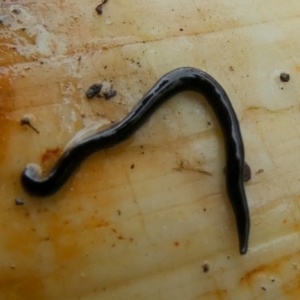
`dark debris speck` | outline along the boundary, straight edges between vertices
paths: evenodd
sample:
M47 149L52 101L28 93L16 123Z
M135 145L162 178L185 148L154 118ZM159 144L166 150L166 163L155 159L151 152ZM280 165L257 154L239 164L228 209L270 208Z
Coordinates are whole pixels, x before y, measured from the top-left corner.
M256 173L257 174L263 173L264 171L265 170L261 168L257 170Z
M25 125L29 126L31 128L37 133L39 133L39 132L31 123L29 118L27 117L23 117L21 120L21 124L22 126Z
M97 6L95 9L98 14L98 15L102 15L103 11L103 5L108 2L108 0L104 0L98 5Z
M97 95L98 94L99 94L102 88L102 84L94 84L90 86L86 92L86 95L88 99L90 99Z
M290 75L286 73L281 73L280 76L280 80L283 82L288 82L290 79Z
M205 273L209 272L209 267L208 263L204 263L202 266L203 272Z
M116 96L117 95L117 91L113 89L109 89L111 90L108 90L104 92L103 93L104 96L106 100L108 100Z

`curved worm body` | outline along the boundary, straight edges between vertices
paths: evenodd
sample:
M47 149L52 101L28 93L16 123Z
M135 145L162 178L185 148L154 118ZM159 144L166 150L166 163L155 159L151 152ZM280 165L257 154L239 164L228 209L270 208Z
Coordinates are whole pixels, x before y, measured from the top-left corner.
M187 67L176 69L168 73L161 78L156 83L145 95L135 107L123 120L107 129L84 138L65 151L50 172L46 177L41 178L35 167L31 164L26 167L21 176L21 181L23 186L28 193L39 196L47 196L56 192L67 180L83 160L95 151L112 146L127 138L141 126L146 119L150 116L157 107L163 103L173 95L187 90L197 92L205 96L209 104L212 108L220 124L223 133L226 151L226 183L228 196L231 202L235 215L239 239L239 247L241 255L247 253L250 225L250 221L247 200L245 194L243 179L244 173L244 148L238 120L227 94L217 81L208 74L198 69Z

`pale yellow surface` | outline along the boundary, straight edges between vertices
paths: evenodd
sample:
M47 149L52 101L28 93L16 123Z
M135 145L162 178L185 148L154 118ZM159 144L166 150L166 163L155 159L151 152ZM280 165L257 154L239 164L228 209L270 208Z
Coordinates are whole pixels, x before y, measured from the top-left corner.
M97 15L95 8L101 1L64 0L58 1L2 1L0 5L0 243L0 299L63 300L128 299L202 299L207 300L300 299L300 245L299 241L300 163L300 0L242 0L224 1L110 0L103 7L103 15ZM224 185L224 148L220 128L204 98L191 92L178 95L164 105L132 138L113 148L96 153L86 160L62 189L55 195L44 199L32 198L22 189L18 178L28 162L40 163L46 171L52 166L67 143L79 130L91 124L107 125L124 117L158 78L168 71L181 66L191 66L205 70L216 78L227 91L240 121L246 152L246 159L252 170L252 180L245 185L251 216L251 232L248 254L240 257L234 218ZM88 101L84 94L90 84L110 80L119 95L109 101L97 98ZM26 114L40 133L19 124ZM281 72L290 73L291 82L283 83L278 79ZM16 206L14 200L17 196L25 201L23 206ZM203 264L209 265L208 273L203 271Z

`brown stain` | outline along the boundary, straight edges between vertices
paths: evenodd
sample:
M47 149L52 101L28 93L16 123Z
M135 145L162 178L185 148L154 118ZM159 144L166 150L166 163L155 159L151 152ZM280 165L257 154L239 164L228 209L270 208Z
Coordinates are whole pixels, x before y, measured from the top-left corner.
M177 241L175 241L174 244L175 247L177 247L181 244Z
M78 209L81 213L82 211L82 216L80 216L81 219L83 215L84 217L81 223L81 228L84 228L84 230L92 230L96 228L101 228L110 226L110 222L109 222L98 216L97 217L97 212L92 215L86 212L84 208L80 206L78 206ZM62 217L60 221L63 225L64 226L72 226L72 222L68 219L66 221L63 217L64 214L62 214ZM78 230L80 230L79 227ZM74 211L73 214L75 213Z
M1 299L32 299L36 300L41 299L49 299L47 295L44 294L44 275L39 265L34 262L39 261L39 255L37 250L39 247L41 242L36 230L36 225L35 220L31 218L31 214L22 208L23 209L16 209L12 211L8 211L11 220L12 221L3 225L2 228L7 228L7 230L2 230L1 237L1 248L4 254L8 257L5 261L5 264L1 264L0 282Z
M7 112L15 108L14 100L15 98L14 90L11 83L13 74L11 70L5 70L0 66L0 128L1 132L0 139L0 163L3 170L3 164L7 155L8 148L10 139L12 138L13 134L14 127L16 126L16 122L10 120Z
M65 279L59 270L63 267L70 273L74 269L80 268L80 264L76 262L81 261L86 250L82 242L79 237L82 230L80 224L64 224L64 215L55 212L44 214L44 220L47 225L47 233L50 241L44 241L51 244L51 255L53 258L53 266L55 270L53 274L55 282L64 281Z
M17 216L11 216L13 220L18 220L19 223L27 225L16 229L8 231L6 236L2 236L2 244L6 243L5 253L9 253L12 258L20 256L19 261L13 260L15 265L12 269L8 263L7 272L0 272L0 294L6 296L6 299L52 299L54 295L44 295L49 289L49 285L54 284L57 290L58 295L62 295L63 291L59 286L65 284L67 293L71 291L72 287L68 281L68 277L72 278L72 274L80 272L86 267L84 257L89 250L97 233L97 240L103 240L105 247L111 247L111 244L105 246L106 242L104 237L111 232L110 223L99 216L99 211L83 205L88 201L86 197L82 199L74 198L68 203L68 198L57 200L54 198L47 201L35 203L33 201L29 210L24 205ZM47 259L45 266L41 267L42 260L44 256L37 250L45 247ZM115 229L116 238L124 239ZM39 223L43 227L42 234L39 228ZM80 238L83 232L86 238ZM105 229L97 231L99 227ZM99 203L94 203L97 208ZM35 225L37 230L32 230ZM14 211L17 211L14 206ZM104 235L102 238L102 231ZM114 243L112 247L116 246Z
M295 231L295 232L299 232L300 230L300 222L295 221L294 225L293 226L293 227Z
M10 140L14 125L15 125L14 122L9 120L5 118L4 114L1 114L1 110L0 113L0 128L1 132L0 137L0 146L1 144L0 151L0 164L2 167L3 170L3 164L7 155L7 151L9 144L9 140ZM0 172L1 174L1 170Z
M299 259L300 251L296 253L283 256L276 260L271 262L268 264L263 264L247 272L240 280L240 284L247 282L251 285L257 276L267 274L274 276L274 274L279 276L280 278L281 270L286 264L288 262L293 258L298 257ZM283 291L288 294L291 294L295 292L299 293L300 285L300 274L296 275L293 280L288 283L284 283L282 286Z
M298 299L300 290L300 276L299 272L292 278L294 279L290 281L285 284L284 284L282 288L285 293L286 294L290 296L293 295L297 296L293 299Z
M219 300L225 299L223 298L227 296L227 290L223 289L214 289L216 290L209 291L205 293L201 294L201 299L211 298L212 297L216 297L213 299L221 299Z
M296 65L296 70L300 72L300 65Z
M110 223L104 220L100 220L98 221L96 226L99 227L106 227L110 225Z
M14 101L15 97L14 89L13 88L12 84L13 78L13 74L11 70L0 67L0 110L2 115L5 111L10 111L15 109Z
M24 226L20 226L19 228L14 228L11 225L7 234L3 234L2 247L4 249L10 254L14 254L14 253L18 254L22 253L22 256L26 256L30 257L34 253L37 246L38 246L39 240L34 230L30 230L35 227L30 221L25 223L24 220ZM20 215L20 217L20 223L22 220ZM23 218L31 218L25 216Z
M41 158L41 163L44 168L47 168L54 164L54 163L60 155L62 151L61 148L57 147L56 148L52 148L46 149Z
M34 270L25 268L19 268L16 266L15 268L11 268L7 269L1 268L0 283L0 289L1 299L27 299L36 300L45 299L43 300L51 299L51 295L47 295L44 291L44 285L43 283L44 279L41 273L40 275L38 269Z
M268 272L270 272L270 265L266 264L255 268L250 271L249 271L240 279L240 283L241 283L245 281L250 281L255 277L260 274Z

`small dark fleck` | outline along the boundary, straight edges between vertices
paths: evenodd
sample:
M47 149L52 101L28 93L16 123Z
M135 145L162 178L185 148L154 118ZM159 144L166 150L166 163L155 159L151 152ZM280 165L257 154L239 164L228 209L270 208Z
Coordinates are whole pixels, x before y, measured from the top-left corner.
M229 70L231 71L235 71L234 70L233 66L229 66Z
M251 178L251 169L249 165L245 162L244 165L244 174L243 178L244 182L246 182L250 180Z
M98 94L99 94L102 88L102 84L94 84L90 86L86 92L86 95L88 99L90 99L97 95Z
M206 124L210 126L212 124L210 122L206 122L208 123Z
M271 282L275 282L275 279L273 278L272 277Z
M181 29L180 27L180 31L183 31L182 27Z
M134 169L135 165L133 163L131 166L131 169Z
M121 211L119 210L117 211L119 216L121 215Z
M107 69L107 66L104 66L104 69Z
M267 290L266 287L262 286L261 289L265 291Z
M205 208L203 210L205 213L207 209Z
M283 90L283 87L281 87L281 90Z
M203 272L206 273L209 271L209 267L208 263L204 263L202 266Z
M280 80L283 82L288 82L290 79L290 75L286 73L281 73L280 76Z
M264 169L258 169L256 172L256 174L259 174L264 172Z
M102 6L102 4L100 4L96 7L95 11L96 9L96 11L99 15L103 13Z
M108 1L109 0L104 0L101 2L102 3L98 5L95 9L96 11L99 15L103 13L103 7L102 9L103 4L107 3Z
M20 14L21 12L22 11L18 9L14 9L13 8L12 13L16 14Z
M117 91L113 89L109 89L111 90L108 90L104 92L103 93L104 96L106 100L107 100L116 96L117 95Z
M36 133L40 133L39 132L34 126L33 127L28 117L23 117L21 120L21 125L26 125L33 129Z
M15 198L15 205L22 206L20 205L24 205L24 201L20 198Z

